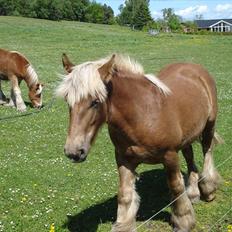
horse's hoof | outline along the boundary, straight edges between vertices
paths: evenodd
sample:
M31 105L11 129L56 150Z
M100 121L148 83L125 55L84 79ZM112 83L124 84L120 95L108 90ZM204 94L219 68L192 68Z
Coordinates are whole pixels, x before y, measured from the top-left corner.
M22 108L18 108L16 109L20 112L25 112L26 111L26 107L24 108L23 106Z
M176 228L175 229L174 227L173 232L191 232L188 230L184 230Z
M8 102L5 101L0 100L0 105L4 105Z
M200 200L200 195L196 195L194 196L190 196L189 198L192 204L195 204L199 202Z
M5 102L4 106L11 107L15 107L14 103L12 102Z

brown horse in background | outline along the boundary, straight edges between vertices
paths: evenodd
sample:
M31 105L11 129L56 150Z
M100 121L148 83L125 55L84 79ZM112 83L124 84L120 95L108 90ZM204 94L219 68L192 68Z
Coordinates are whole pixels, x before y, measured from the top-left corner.
M176 232L188 232L194 227L195 223L194 211L191 203L199 199L200 195L207 201L213 200L219 183L219 175L215 169L212 154L213 147L217 139L215 135L215 125L217 114L217 99L215 82L208 72L200 65L185 63L172 64L162 69L157 77L145 74L141 65L127 57L118 55L92 62L88 62L75 66L70 62L67 56L63 54L63 64L68 74L57 89L57 94L65 99L69 106L69 128L65 148L65 154L74 162L80 162L85 160L90 147L99 128L105 121L108 125L110 137L115 147L116 158L119 174L118 204L117 219L111 231L124 232L136 231L135 220L137 211L139 207L139 197L135 190L135 168L142 163L154 164L162 163L167 171L167 181L172 195L172 199L176 199L172 207L172 215L171 220ZM192 142L200 139L204 157L204 163L201 180L194 160ZM187 191L185 191L185 184L181 173L178 153L181 150L187 162L189 177Z
M28 95L34 108L40 108L42 105L42 92L43 84L39 83L37 74L32 66L25 56L24 56L18 52L14 51L8 51L0 48L0 104L11 106L15 106L19 111L26 111L26 106L22 98L21 93L19 86L22 80L24 80L28 87L29 91ZM1 88L1 80L9 80L11 84L11 94L10 101L8 102Z

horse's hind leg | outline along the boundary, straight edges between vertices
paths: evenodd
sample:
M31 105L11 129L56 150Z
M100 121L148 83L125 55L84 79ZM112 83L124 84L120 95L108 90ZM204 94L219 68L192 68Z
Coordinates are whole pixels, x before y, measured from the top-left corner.
M200 197L200 192L198 187L198 183L199 177L198 171L194 161L194 156L193 152L192 145L190 145L181 150L183 151L182 152L186 161L188 169L188 183L187 192L188 196L192 203L199 201Z
M1 79L0 82L0 105L3 104L5 104L7 101L7 99L2 90L1 85Z
M220 177L214 166L212 152L214 145L214 126L215 122L214 121L212 122L208 122L202 134L202 139L201 143L204 156L204 161L203 170L200 183L199 182L199 187L203 198L207 201L212 201L215 197L215 192L217 189L220 181Z
M171 220L174 226L174 231L177 232L189 232L193 228L195 224L195 220L194 211L191 202L186 193L185 188L184 181L180 170L179 163L179 159L178 154L174 151L170 151L165 154L164 159L164 165L167 171L167 175L168 185L172 195L172 200L176 200L173 202L172 209L172 215Z

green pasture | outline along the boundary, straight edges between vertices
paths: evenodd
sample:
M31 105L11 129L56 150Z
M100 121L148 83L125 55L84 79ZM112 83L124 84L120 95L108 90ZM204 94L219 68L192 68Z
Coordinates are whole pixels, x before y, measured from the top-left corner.
M41 81L45 84L44 95L44 108L39 113L28 105L27 112L36 112L28 116L20 117L22 114L11 108L0 107L0 231L13 232L49 232L52 222L56 232L74 231L79 232L105 232L110 231L111 226L115 219L118 176L114 156L114 149L110 141L106 125L100 132L86 162L79 164L72 164L63 154L63 146L65 142L68 120L68 108L62 99L57 99L51 104L55 87L59 81L58 74L64 74L61 62L61 55L65 51L75 63L98 59L114 52L126 53L137 59L144 67L147 73L157 73L164 65L174 62L191 62L203 64L215 78L218 86L219 114L217 125L217 130L224 139L226 144L218 146L214 151L215 163L223 179L215 201L208 203L201 201L194 206L197 220L195 232L205 231L224 232L229 231L228 226L232 224L232 189L232 159L227 159L231 156L232 120L232 36L226 36L163 34L153 37L143 32L132 31L128 28L63 21L59 22L15 17L0 17L0 47L7 49L19 51L26 55L35 68ZM142 165L137 170L140 175L140 179L137 183L137 189L141 198L141 205L137 218L137 227L170 202L164 169L160 166ZM170 232L172 227L168 224L171 208L167 208L150 221L139 228L137 232ZM203 161L200 148L197 143L194 147L199 170ZM24 100L28 102L26 85L22 82L22 89ZM7 95L9 91L8 83L3 83L3 89ZM182 171L186 174L186 164L182 161Z

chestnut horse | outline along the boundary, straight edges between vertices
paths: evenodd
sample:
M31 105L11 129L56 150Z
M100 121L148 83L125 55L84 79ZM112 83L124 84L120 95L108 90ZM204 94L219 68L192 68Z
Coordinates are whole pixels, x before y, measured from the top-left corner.
M173 199L176 199L172 207L171 221L174 227L174 231L183 232L188 232L194 227L195 223L194 211L191 202L198 200L201 196L208 201L213 200L219 183L219 175L214 166L212 154L213 146L219 139L214 132L217 110L217 102L215 82L209 74L201 65L185 63L171 64L161 70L157 78L151 74L145 75L141 65L127 57L118 55L92 62L88 62L75 66L70 62L67 56L63 54L63 64L68 73L56 90L58 96L62 96L69 105L69 125L68 134L64 150L66 155L74 162L80 162L84 161L100 126L105 122L108 124L109 133L115 148L116 159L119 175L118 206L116 222L111 231L124 232L136 231L135 220L136 214L139 207L139 197L135 190L135 168L142 163L154 164L162 163L167 171L167 181ZM200 139L204 156L204 166L201 174L203 178L199 179L198 171L194 161L192 142ZM189 174L188 186L186 191L180 168L178 152L181 150L186 160Z
M8 51L0 48L0 104L11 106L15 106L19 111L26 111L26 106L22 98L21 93L19 86L22 80L24 80L29 88L29 92L28 94L32 104L36 108L40 108L42 105L42 92L43 84L39 83L37 74L32 66L25 56L15 51ZM7 103L7 100L1 88L1 80L9 80L11 84L11 95L9 103Z

